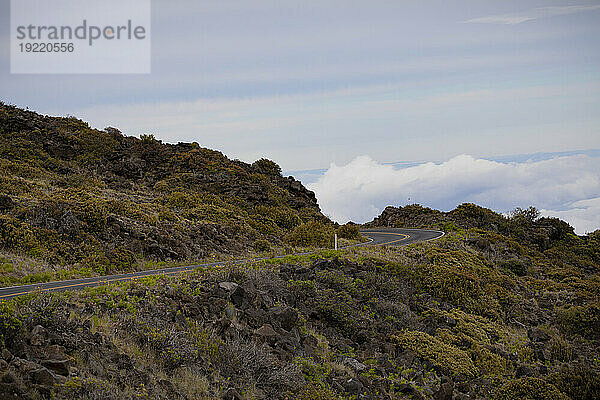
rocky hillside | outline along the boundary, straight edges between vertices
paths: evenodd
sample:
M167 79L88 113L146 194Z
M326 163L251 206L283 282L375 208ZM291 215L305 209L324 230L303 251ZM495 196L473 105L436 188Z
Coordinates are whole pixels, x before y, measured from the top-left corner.
M438 229L448 232L477 228L508 236L516 240L532 245L541 250L546 250L570 240L578 241L573 228L567 223L557 218L541 217L538 211L532 207L525 209L517 208L508 216L503 215L486 208L465 202L452 211L444 212L415 204L399 207L387 206L381 214L372 221L366 224L365 227L431 228ZM587 241L587 236L579 237L579 241ZM597 230L593 235L599 235Z
M360 247L196 271L172 277L161 276L65 293L38 293L0 302L0 399L116 399L336 400L372 399L497 400L600 399L600 231L578 237L566 222L553 218L541 218L535 209L517 209L507 217L470 203L446 213L415 205L388 209L367 226L432 227L447 233L439 240L402 247ZM248 165L194 144L166 145L148 135L138 139L124 136L114 129L94 130L75 118L51 118L4 105L0 107L0 274L3 284L149 267L162 260L185 260L212 254L234 255L281 245L326 246L335 229L319 211L313 195L292 179L282 177L278 166L267 159ZM357 238L359 227L349 224L337 230L340 237Z
M61 294L35 294L0 304L0 391L6 398L101 399L217 399L238 400L267 399L333 400L368 399L500 400L523 399L539 400L600 399L600 285L599 272L600 238L596 233L586 238L566 237L547 251L484 228L456 228L439 240L400 248L360 247L328 254L290 257L282 260L196 272L172 278L161 277Z
M229 159L219 152L201 147L198 143L163 144L151 135L142 135L141 139L125 136L112 127L99 131L73 117L62 118L44 116L0 103L0 253L4 284L24 283L57 277L121 271L140 267L140 261L175 261L204 259L213 255L238 255L256 247L263 251L272 246L281 246L287 234L304 223L329 221L320 213L314 194L291 177L284 178L278 165L266 158L251 164Z
M444 216L447 235L435 241L403 247L359 247L321 255L299 256L170 277L161 277L60 294L36 294L0 303L0 392L5 398L102 399L300 399L304 400L363 399L505 400L600 399L600 231L578 238L563 221L540 220L533 209L518 210L508 218L469 203ZM556 232L547 226L564 227Z

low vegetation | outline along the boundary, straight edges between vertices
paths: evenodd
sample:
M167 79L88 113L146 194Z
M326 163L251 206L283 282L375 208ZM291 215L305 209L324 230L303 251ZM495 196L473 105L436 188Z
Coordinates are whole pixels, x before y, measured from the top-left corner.
M314 195L291 177L283 178L279 165L264 158L251 164L229 159L219 152L204 148L196 143L163 144L151 134L142 135L140 139L125 136L113 127L98 131L77 118L48 117L0 103L0 250L2 275L0 285L24 284L59 279L138 270L160 263L178 264L193 263L213 258L250 257L256 253L275 251L284 252L288 246L322 245L328 240L321 235L333 232L333 224L321 214ZM310 227L318 227L322 230L310 237Z
M470 203L446 213L416 205L388 208L368 226L428 227L446 231L439 240L402 247L352 247L205 269L172 277L160 276L65 293L38 293L0 302L0 397L30 399L389 399L532 399L600 399L600 231L577 237L569 225L557 219L541 218L534 208L518 209L508 217ZM288 251L301 247L331 247L333 235L354 243L361 240L357 225L336 226L321 215L312 196L296 182L282 177L278 165L265 159L248 166L194 144L163 145L150 135L128 139L112 128L96 132L74 118L48 118L3 105L0 109L1 142L0 207L1 268L4 285L143 268L184 262L196 253L204 257Z
M173 278L161 277L61 294L36 294L2 303L3 390L20 396L93 399L97 398L314 399L453 399L597 399L600 395L600 346L597 335L600 282L597 271L595 233L585 238L568 235L543 250L529 243L487 229L460 227L437 241L402 247L361 247L203 270ZM580 246L575 253L555 251L567 244ZM514 259L526 267L515 270L505 260ZM38 377L45 368L49 371L44 379Z

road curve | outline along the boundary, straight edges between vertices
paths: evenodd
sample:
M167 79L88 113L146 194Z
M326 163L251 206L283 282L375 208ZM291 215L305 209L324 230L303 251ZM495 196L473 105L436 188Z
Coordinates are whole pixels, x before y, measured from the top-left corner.
M161 275L174 275L199 268L209 268L224 264L225 262L215 262L188 266L175 267L104 276L100 277L85 278L63 281L55 281L29 285L0 288L0 300L7 299L39 291L59 291L72 290L104 285L109 283L133 280L140 278ZM400 246L435 239L443 236L443 232L427 230L391 228L378 228L374 229L361 230L362 234L372 240L358 246L370 246L381 245ZM286 256L279 256L270 258L249 259L226 262L230 264L238 264L269 259L282 258ZM307 252L298 255L311 254Z
M431 230L400 228L374 228L370 229L361 230L361 234L373 240L368 245L380 245L401 246L436 239L444 235L444 232Z

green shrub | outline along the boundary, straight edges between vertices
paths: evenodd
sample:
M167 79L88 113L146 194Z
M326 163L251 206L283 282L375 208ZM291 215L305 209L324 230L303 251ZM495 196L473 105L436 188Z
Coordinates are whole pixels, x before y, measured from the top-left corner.
M153 144L157 142L157 141L154 135L152 134L141 134L140 136L140 140L145 144Z
M298 357L295 361L299 366L306 380L313 383L319 384L326 380L332 372L331 368L328 364L324 363L320 363L309 357L304 358Z
M355 224L351 223L347 223L347 224L340 226L336 231L338 237L346 239L360 239L361 235L360 236L359 226Z
M201 204L196 207L191 208L184 211L180 214L185 218L194 221L206 221L218 223L222 223L231 219L235 217L234 211L226 208L211 204Z
M580 400L593 400L600 399L600 373L596 370L595 372L589 365L581 365L575 366L567 365L562 367L559 371L551 375L547 380L572 398Z
M272 235L280 232L280 229L274 221L270 218L266 216L254 214L247 220L248 225L249 225L258 232L264 235Z
M108 213L108 205L106 201L95 194L89 193L82 189L70 188L53 195L53 200L58 204L64 204L71 208L78 219L84 222L87 226L87 231L93 233L100 233L106 229Z
M293 399L298 400L335 400L339 399L339 396L336 396L334 392L328 387L319 386L312 384L306 387L299 392Z
M258 206L254 208L254 214L266 217L271 220L279 227L286 230L294 228L302 223L297 211L288 207L278 206L277 207L273 206Z
M359 309L357 304L349 294L345 292L337 292L330 289L317 291L315 299L315 305L320 314L331 324L335 326L342 332L346 334L352 334L358 332L364 325L364 314Z
M452 221L448 221L443 223L442 222L439 226L439 229L447 233L450 232L458 232L463 231Z
M315 281L309 280L310 281L296 280L292 280L288 282L288 287L294 291L298 294L304 297L314 297L316 293L316 285Z
M0 348L4 348L7 341L11 339L13 335L17 333L21 326L21 321L15 317L16 311L12 302L6 301L0 301Z
M360 294L360 289L362 281L359 279L354 279L348 276L341 271L337 270L327 270L323 271L316 271L316 279L321 283L326 285L331 288L337 291L345 291L354 296Z
M32 231L26 228L23 224L11 217L0 215L0 245L5 248L12 249L21 249L25 250L35 243L35 239Z
M516 259L508 259L510 260L505 260L500 263L500 267L507 270L512 272L518 276L525 276L528 271L527 265L523 261Z
M513 301L514 296L515 280L491 267L491 263L481 255L460 250L451 250L432 247L425 249L425 256L430 263L415 266L409 269L399 266L398 269L409 275L418 288L467 311L495 319L505 312L500 302Z
M262 239L260 239L254 242L254 249L259 252L269 251L271 247L270 246L270 242L267 242L269 241Z
M131 270L136 261L136 256L130 251L122 247L117 247L108 254L109 261L111 265L111 272L120 271L127 271Z
M447 216L454 220L459 227L466 228L478 228L489 229L494 226L493 230L503 229L507 223L507 218L489 209L470 203L464 203L448 213Z
M253 169L254 169L259 173L267 175L277 176L281 176L281 169L279 165L272 161L264 158L256 161L252 164Z
M327 225L319 222L309 222L298 226L286 237L286 241L293 246L310 247L325 247L329 248L333 246L334 234L334 230L332 226L328 224Z
M433 365L442 370L447 370L456 375L463 374L468 377L473 376L477 373L477 369L466 352L444 342L439 339L424 332L414 331L406 331L393 337L398 344L405 348L413 351L425 360L430 361Z
M163 203L169 207L173 207L186 209L190 209L195 207L199 205L199 201L198 197L192 194L180 191L177 191L170 193L163 198Z
M586 249L588 253L591 257L596 263L600 263L600 229L595 231L588 234L586 244Z
M510 381L501 388L496 396L496 400L513 400L517 399L524 400L569 400L569 398L555 386L541 379L532 377L526 377Z
M561 335L553 335L549 341L548 346L551 356L553 360L567 361L567 362L572 360L574 356L574 350L572 344L568 341Z
M217 361L219 354L224 344L222 340L210 329L204 326L196 321L187 319L188 331L193 339L196 353L204 358L213 362Z
M474 344L468 351L469 355L478 369L481 376L490 375L502 375L506 373L508 365L508 361L504 358L492 352L485 347Z
M448 312L435 309L431 309L424 312L421 316L435 319L438 324L448 320L450 318L456 321L456 325L452 328L453 332L464 335L474 342L485 344L489 344L492 340L492 338L505 333L504 328L496 322L493 322L486 318L480 316L467 313L459 309L455 308Z
M561 308L558 313L558 322L561 327L569 333L582 335L587 338L596 339L596 340L600 339L600 303L594 303L585 305Z

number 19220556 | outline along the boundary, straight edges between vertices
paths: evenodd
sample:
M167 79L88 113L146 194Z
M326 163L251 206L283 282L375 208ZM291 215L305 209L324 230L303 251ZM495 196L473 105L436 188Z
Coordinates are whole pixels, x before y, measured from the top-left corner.
M63 53L68 52L70 53L74 51L74 43L46 43L44 42L40 43L34 42L36 43L20 43L19 46L20 52L33 53Z

